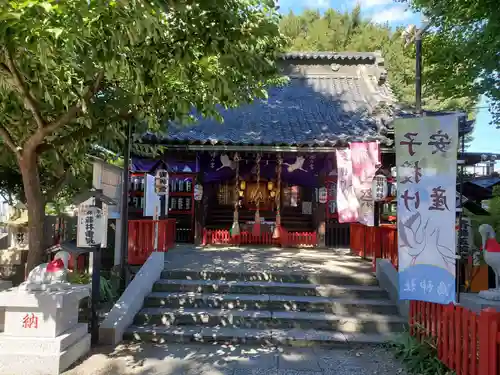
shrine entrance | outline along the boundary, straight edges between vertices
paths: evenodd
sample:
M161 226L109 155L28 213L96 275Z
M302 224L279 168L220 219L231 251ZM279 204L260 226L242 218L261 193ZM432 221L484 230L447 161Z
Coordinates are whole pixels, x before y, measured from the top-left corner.
M273 152L265 153L253 152L237 153L230 153L199 155L200 167L205 169L205 179L204 190L207 200L203 240L203 244L235 244L289 245L317 246L317 223L325 213L325 203L318 202L318 190L322 183L323 169L331 169L333 165L327 154L318 155L311 153L302 155ZM205 166L204 157L209 160Z
M244 207L252 211L256 210L258 205L260 210L267 211L274 211L276 208L276 192L274 183L271 180L267 182L251 182L246 184L246 188L243 192L243 196L241 200L241 207Z

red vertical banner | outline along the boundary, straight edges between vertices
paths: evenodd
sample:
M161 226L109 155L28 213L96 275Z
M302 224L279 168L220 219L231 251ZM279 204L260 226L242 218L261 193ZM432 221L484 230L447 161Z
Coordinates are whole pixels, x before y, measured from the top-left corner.
M353 175L351 155L351 150L348 148L344 149L336 149L336 158L338 179L337 198L336 198L338 217L339 223L350 223L358 221L358 215L359 203L355 194L353 183Z
M353 142L350 144L352 167L352 183L356 197L358 201L358 222L368 226L374 226L374 203L372 195L372 182L376 172L380 165L379 146L378 142Z

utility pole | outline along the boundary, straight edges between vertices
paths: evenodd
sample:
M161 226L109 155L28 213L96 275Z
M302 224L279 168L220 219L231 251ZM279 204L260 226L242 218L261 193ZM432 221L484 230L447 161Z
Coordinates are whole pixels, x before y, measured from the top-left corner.
M409 45L414 42L415 44L416 59L415 62L415 107L417 115L422 116L422 36L427 30L430 26L430 24L424 21L423 27L419 29L414 25L409 25L406 30L401 34L405 42L405 48Z
M415 104L417 115L420 116L422 115L422 34L421 30L417 30L415 37L415 49L416 53L415 70Z
M123 287L126 287L126 271L128 252L128 217L129 209L128 211L129 187L130 175L129 171L130 167L130 156L132 132L132 122L129 118L127 125L127 136L125 142L123 156L124 160L122 182L122 191L120 215L121 223L121 242L120 279Z

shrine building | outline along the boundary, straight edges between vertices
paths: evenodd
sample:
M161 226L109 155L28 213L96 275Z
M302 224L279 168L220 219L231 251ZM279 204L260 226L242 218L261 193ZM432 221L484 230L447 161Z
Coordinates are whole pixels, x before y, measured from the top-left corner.
M145 216L145 192L148 188L146 174L155 174L158 169L169 171L169 199L162 198L159 222L176 224L174 229L168 224L161 224L160 231L172 231L172 238L160 241L160 246L171 246L173 242L212 245L246 244L274 246L288 246L353 247L350 232L352 224L339 222L336 200L338 173L336 151L348 148L353 143L377 142L379 152L377 173L385 175L389 182L389 195L384 202L373 204L374 226L395 234L396 202L391 170L395 163L393 122L395 118L413 115L399 107L388 83L381 53L327 53L284 53L279 62L280 71L290 79L284 87L272 87L266 100L257 99L251 104L220 111L225 123L207 118L190 127L170 125L165 133L145 136L142 141L166 146L167 151L157 160L132 157L129 205L129 264L139 264L147 258L152 239L144 235L145 225L152 224L152 216ZM466 120L466 114L460 114L460 134L472 131L472 122Z

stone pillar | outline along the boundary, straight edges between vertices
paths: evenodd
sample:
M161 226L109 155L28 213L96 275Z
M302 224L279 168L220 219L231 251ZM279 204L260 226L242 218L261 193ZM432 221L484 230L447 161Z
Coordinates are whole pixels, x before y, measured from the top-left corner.
M0 331L1 333L4 329L5 315L5 309L2 305L0 308ZM9 281L0 280L0 291L6 290L12 287L12 283L13 282Z
M5 306L5 320L4 331L0 336L0 374L17 375L56 375L62 372L90 350L90 337L87 324L78 322L79 300L89 296L90 287L84 286L75 286L65 290L53 291L26 292L17 288L6 291L0 293L0 306Z

